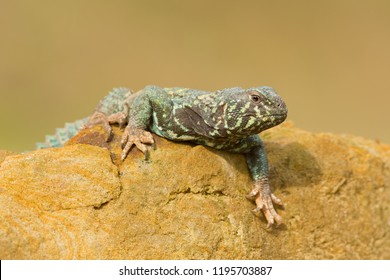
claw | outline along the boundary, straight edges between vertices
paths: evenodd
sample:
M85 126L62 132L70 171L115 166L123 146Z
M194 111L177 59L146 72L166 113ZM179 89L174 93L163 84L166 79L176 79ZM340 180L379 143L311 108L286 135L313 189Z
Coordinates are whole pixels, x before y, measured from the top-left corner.
M247 197L248 198L255 201L257 207L252 211L255 213L262 212L265 217L267 221L267 228L271 227L275 222L282 225L283 221L280 215L278 215L273 205L273 203L280 205L283 205L282 201L269 191L270 189L267 181L259 181L261 180L255 182L255 186L254 187Z
M128 132L129 131L125 130L122 136L121 141L121 146L122 150L124 150L126 145L129 144L128 139L129 137ZM130 146L129 149L132 145L132 142Z
M271 194L271 198L272 202L281 206L283 206L283 202L277 197L272 193Z
M134 143L139 150L143 153L145 154L147 151L147 147L139 141L135 141Z
M129 152L134 143L132 142L127 142L123 148L121 156L121 160L123 161L127 156L127 155Z
M152 144L155 142L151 133L142 129L134 128L133 128L129 125L128 125L125 130L121 140L122 151L121 158L122 162L127 156L127 155L134 144L143 154L144 154L146 159L148 154L148 150L146 145L144 144Z

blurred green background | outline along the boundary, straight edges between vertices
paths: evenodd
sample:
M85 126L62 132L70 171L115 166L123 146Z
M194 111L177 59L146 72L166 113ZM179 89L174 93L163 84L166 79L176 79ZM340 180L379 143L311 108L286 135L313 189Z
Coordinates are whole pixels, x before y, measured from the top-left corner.
M52 134L55 128L91 113L99 100L114 86L126 86L136 90L150 84L162 86L182 86L212 91L218 89L235 86L249 87L263 85L274 86L289 106L289 117L298 127L317 132L331 132L355 134L390 144L389 114L390 52L390 0L354 1L315 1L311 0L293 1L243 1L166 0L160 1L98 0L56 1L0 0L0 149L20 151L33 149L35 142L43 140L45 134Z

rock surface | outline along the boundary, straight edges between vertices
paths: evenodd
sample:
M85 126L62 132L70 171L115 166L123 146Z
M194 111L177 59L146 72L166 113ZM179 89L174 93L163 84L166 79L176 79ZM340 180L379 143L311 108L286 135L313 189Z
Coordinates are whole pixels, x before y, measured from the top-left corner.
M114 128L113 142L105 143L105 132L98 127L83 131L62 148L41 150L17 155L0 150L0 259L390 259L390 146L355 137L327 134L314 134L294 128L290 122L262 133L270 161L270 182L275 194L284 201L285 209L277 209L284 219L285 225L269 230L263 217L253 215L250 210L255 206L244 198L251 188L251 182L244 157L195 145L171 142L156 136L156 149L150 152L150 159L146 161L141 153L134 148L122 164L119 160L119 129ZM91 143L95 146L78 143Z

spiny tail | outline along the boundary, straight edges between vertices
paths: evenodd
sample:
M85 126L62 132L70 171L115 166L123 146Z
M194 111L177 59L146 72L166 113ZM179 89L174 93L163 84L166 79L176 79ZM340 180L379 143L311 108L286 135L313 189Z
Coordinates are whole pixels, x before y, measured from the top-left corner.
M64 128L57 128L54 135L46 135L45 142L37 143L36 148L38 149L54 147L62 147L65 143L67 141L74 136L88 123L89 117L70 123L66 123ZM103 113L108 116L125 110L125 101L132 93L132 91L123 87L112 89L99 103L95 110Z
M36 148L39 149L54 147L62 147L65 143L67 141L78 133L82 128L88 121L89 117L83 119L75 121L76 122L70 123L66 123L64 128L57 128L54 135L46 135L45 140L45 142L36 143Z

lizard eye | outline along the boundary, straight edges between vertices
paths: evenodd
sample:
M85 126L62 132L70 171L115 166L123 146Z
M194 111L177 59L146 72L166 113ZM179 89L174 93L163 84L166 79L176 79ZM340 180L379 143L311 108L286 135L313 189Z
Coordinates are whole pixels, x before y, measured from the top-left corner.
M252 94L250 97L253 102L257 104L259 103L261 99L259 95L255 94Z

